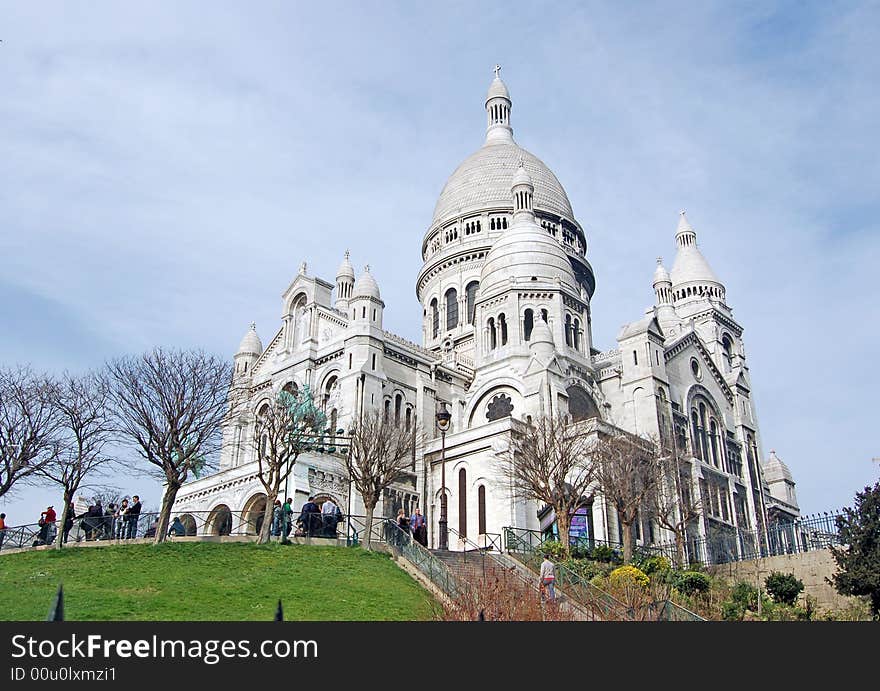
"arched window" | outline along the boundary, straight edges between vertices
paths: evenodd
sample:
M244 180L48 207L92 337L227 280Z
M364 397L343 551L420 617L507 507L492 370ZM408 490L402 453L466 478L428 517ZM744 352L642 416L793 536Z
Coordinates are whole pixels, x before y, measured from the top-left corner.
M565 342L567 346L571 347L572 343L571 328L572 330L571 315L566 313L565 324Z
M326 408L326 406L329 401L338 382L338 377L334 375L334 376L329 377L325 383L323 393L321 404L322 404L322 408Z
M476 296L479 285L478 281L473 281L466 286L466 298L467 320L468 324L473 324L475 317L475 304Z
M691 417L692 429L691 433L692 443L692 452L695 457L703 459L700 446L700 431L698 414L695 409L691 411Z
M707 439L707 431L706 408L705 403L700 403L699 406L700 432L701 456L702 459L707 462L710 460L708 440Z
M395 415L394 419L396 424L400 422L400 418L402 407L403 399L402 395L398 393L395 397Z
M467 491L466 470L462 467L459 472L458 490L459 496L459 532L462 537L466 537L467 533Z
M716 467L720 467L721 463L720 463L718 443L718 429L715 419L710 419L710 441L712 461Z
M453 330L458 324L458 310L457 291L453 288L447 291L445 296L446 306L446 330Z
M335 438L337 433L338 417L338 411L336 408L332 408L330 415L330 429L331 443L335 443Z
M412 408L408 406L405 411L405 428L407 432L410 431L412 423Z
M573 342L573 346L575 350L580 350L580 340L579 336L580 328L580 323L578 319L574 319L573 325L572 338Z
M384 417L385 421L390 421L391 403L391 398L386 398L384 402Z
M486 489L484 485L480 485L478 488L478 534L484 534L487 532L486 527Z
M548 316L548 312L546 309L542 309L541 312L541 316L543 320L545 323L549 323Z
M496 331L495 322L494 318L489 318L487 325L488 331L488 342L490 350L494 350L497 346L497 336Z
M731 340L726 334L722 340L722 345L725 368L725 372L730 372L732 369L732 364L733 348Z
M507 327L505 315L503 313L499 315L500 341L502 346L507 344Z
M291 382L286 383L282 389L285 392L295 398L298 397L299 393L297 384L293 381L289 381Z
M439 312L437 300L435 297L430 304L431 311L432 337L435 338L439 335Z
M599 416L598 406L588 392L580 386L572 386L567 389L569 414L571 415L574 422Z
M532 309L526 309L524 313L524 340L529 342L534 324L534 314Z

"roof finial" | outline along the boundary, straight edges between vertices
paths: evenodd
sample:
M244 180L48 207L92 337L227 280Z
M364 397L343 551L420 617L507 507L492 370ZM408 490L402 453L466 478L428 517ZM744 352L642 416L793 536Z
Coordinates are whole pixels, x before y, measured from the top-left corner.
M251 331L255 331L256 330L256 326L255 321L253 321L250 323L250 327Z
M656 260L658 265L662 265L662 256L658 256Z
M496 64L494 67L495 78L500 80L500 72L501 68L500 64Z
M349 249L346 249L344 255L344 256L346 259L350 259L350 253Z
M370 271L370 266L371 265L367 264L365 266L365 271L369 273Z
M686 212L684 211L686 210L680 210L680 212L679 212L681 216L684 216Z
M305 275L307 271L307 262L303 261L300 268L299 272L300 274Z

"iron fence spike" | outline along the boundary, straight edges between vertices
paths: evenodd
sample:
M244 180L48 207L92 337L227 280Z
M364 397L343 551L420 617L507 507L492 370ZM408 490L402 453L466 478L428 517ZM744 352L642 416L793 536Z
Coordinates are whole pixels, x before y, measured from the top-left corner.
M274 621L284 621L282 602L279 597L277 608L275 614Z
M52 606L46 621L64 621L64 607L63 584L59 582L59 586Z

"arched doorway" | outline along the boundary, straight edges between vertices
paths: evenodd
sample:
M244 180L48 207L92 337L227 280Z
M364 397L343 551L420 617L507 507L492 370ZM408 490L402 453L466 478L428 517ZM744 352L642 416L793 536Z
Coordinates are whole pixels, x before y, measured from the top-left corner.
M195 536L197 532L196 522L193 516L189 514L184 514L180 516L181 523L184 525L185 531L185 536Z
M258 493L251 497L245 504L241 517L245 534L250 535L259 535L264 521L266 504L267 499L265 493Z
M206 534L214 536L221 536L230 535L232 531L232 513L227 505L221 504L213 509L208 517L206 528Z

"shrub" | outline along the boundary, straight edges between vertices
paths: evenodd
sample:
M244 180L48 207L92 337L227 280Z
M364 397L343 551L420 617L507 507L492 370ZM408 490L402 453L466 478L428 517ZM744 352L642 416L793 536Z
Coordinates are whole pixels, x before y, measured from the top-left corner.
M611 565L590 560L580 559L573 559L563 562L564 566L572 572L584 580L589 581L597 576L606 576L612 569Z
M618 564L622 563L622 557L615 549L607 545L598 545L592 549L591 556L594 560L607 563L613 563Z
M628 586L637 586L641 588L647 588L650 582L650 580L646 574L637 567L630 565L624 565L613 570L609 577L610 584L617 588L625 588Z
M743 607L734 601L729 600L721 603L721 616L724 621L739 621L743 619L745 611Z
M795 605L799 594L804 590L804 586L803 582L795 577L793 573L785 574L778 572L772 572L765 580L765 586L767 591L772 598L774 602L791 606Z
M692 595L696 593L700 593L707 592L711 586L711 580L708 575L700 572L691 571L675 572L672 578L673 586L680 592L686 595Z
M650 576L657 574L663 574L669 572L671 569L671 565L668 559L664 556L652 556L643 560L639 566L644 573Z
M735 584L730 595L730 600L738 605L743 609L747 609L757 611L758 597L758 590L748 582L740 581Z
M554 540L548 540L541 544L537 551L542 556L548 556L553 560L557 561L566 558L567 554L561 542Z

